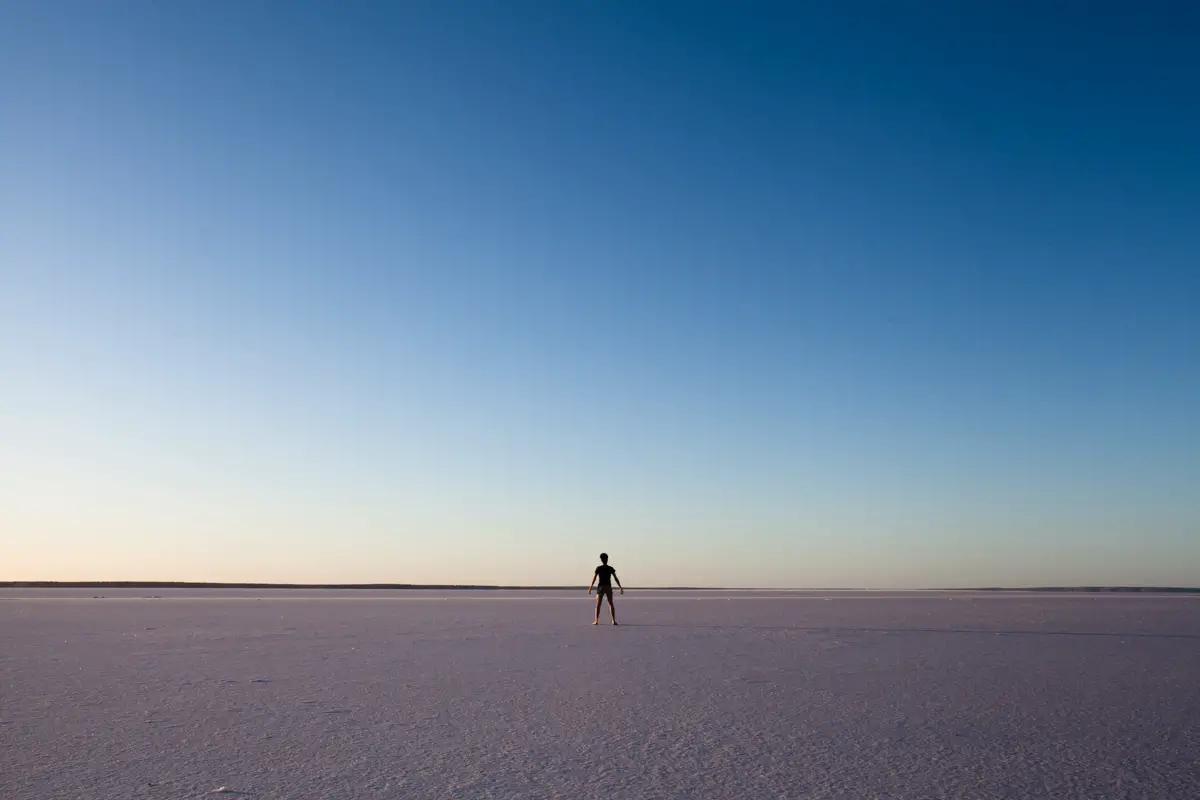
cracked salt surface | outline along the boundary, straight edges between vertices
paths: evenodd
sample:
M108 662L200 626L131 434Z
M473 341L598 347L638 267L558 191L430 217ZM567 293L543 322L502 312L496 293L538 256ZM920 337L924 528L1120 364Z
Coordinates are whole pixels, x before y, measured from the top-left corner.
M156 599L112 590L101 601L79 591L0 590L0 796L8 800L241 796L263 800L386 798L1198 798L1200 784L1200 598L1150 596L711 593L630 592L617 600L621 627L590 626L595 599L584 594L536 592L173 592Z

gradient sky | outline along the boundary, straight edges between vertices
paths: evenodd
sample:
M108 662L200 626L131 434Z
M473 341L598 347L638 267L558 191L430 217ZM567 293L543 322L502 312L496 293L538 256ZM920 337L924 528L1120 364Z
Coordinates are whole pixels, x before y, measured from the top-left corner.
M880 3L535 2L48 2L0 3L0 579L584 583L604 548L627 585L904 586L1065 583L1200 583L1200 14L1193 3Z

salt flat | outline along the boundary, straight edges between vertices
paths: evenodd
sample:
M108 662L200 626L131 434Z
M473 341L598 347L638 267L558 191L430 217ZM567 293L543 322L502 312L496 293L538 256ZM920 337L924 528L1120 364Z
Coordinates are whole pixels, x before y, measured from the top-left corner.
M66 591L0 590L0 796L9 800L220 797L217 788L261 799L364 798L1194 798L1200 795L1200 597L1174 596L635 592L617 598L621 627L590 626L592 597L564 592Z

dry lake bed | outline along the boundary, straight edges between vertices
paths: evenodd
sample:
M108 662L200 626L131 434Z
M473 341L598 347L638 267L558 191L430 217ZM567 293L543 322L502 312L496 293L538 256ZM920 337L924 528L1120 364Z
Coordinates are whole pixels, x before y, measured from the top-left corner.
M269 800L432 798L1200 798L1200 598L1196 596L897 593L630 592L617 597L620 627L590 625L594 599L579 592L515 591L50 590L0 589L0 797L10 800L239 797Z

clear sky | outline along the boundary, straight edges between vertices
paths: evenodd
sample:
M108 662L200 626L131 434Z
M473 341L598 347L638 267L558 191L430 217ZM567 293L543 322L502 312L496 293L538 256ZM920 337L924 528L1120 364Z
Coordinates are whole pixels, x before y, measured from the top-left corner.
M1063 583L1200 583L1200 13L1194 3L882 2L766 3L407 0L403 2L11 2L0 3L0 579L584 583L604 548L627 585L902 586Z

